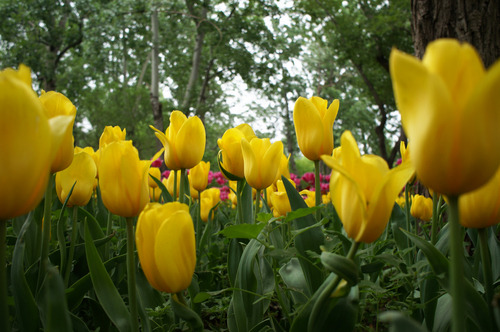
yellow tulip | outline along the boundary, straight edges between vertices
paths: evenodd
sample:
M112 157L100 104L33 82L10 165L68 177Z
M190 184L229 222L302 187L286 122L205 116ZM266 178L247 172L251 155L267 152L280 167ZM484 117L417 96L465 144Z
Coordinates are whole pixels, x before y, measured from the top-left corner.
M400 207L402 209L404 209L406 204L406 201L405 196L398 196L395 201ZM410 203L411 201L411 196L410 198Z
M106 126L99 140L99 150L101 151L101 155L105 147L111 143L114 142L124 141L126 137L126 131L125 127L123 130L118 126L113 127L111 126Z
M500 167L493 177L483 186L471 192L464 194L459 197L459 203L460 223L464 226L470 228L486 228L500 223Z
M47 117L50 119L60 115L67 116L71 116L73 120L70 125L66 130L63 140L54 160L51 167L51 174L65 169L71 164L74 154L73 124L76 114L76 108L69 99L62 94L52 91L48 92L43 94L39 98L43 105L44 104Z
M0 198L0 220L5 220L25 214L34 209L40 202L44 195L50 174L51 166L64 138L67 128L71 127L73 119L71 116L58 116L48 119L43 105L31 87L30 69L22 64L18 71L8 69L0 72L0 143L0 181L1 185Z
M322 197L322 203L326 205L327 204L331 202L330 193L326 193L328 194L323 194Z
M172 170L189 169L197 165L203 157L206 143L206 135L205 128L201 120L195 116L188 119L181 111L173 111L170 116L170 124L164 133L150 125L150 127L154 130L157 137L162 143L165 149L164 156L165 163L168 168Z
M222 167L228 172L239 178L244 178L244 163L241 145L241 139L244 138L249 142L256 137L256 136L252 128L247 124L242 124L234 128L228 129L223 135L221 139L218 139L217 143L221 151L222 157ZM224 172L221 173L225 176Z
M72 194L67 203L67 207L80 206L85 206L89 201L93 192L94 183L97 171L94 161L90 155L84 152L81 152L74 155L71 165L67 168L57 173L55 179L57 195L62 204L65 201L74 183L76 182Z
M261 139L255 138L249 143L245 138L241 138L241 145L244 162L244 174L248 184L253 188L259 190L265 189L271 185L274 181L278 172L281 158L283 151L283 145L281 141L278 141L271 144L269 138Z
M274 183L277 183L278 180L281 180L281 176L283 176L288 179L290 179L289 164L289 160L290 156L288 157L287 158L285 154L282 154L277 175L274 181Z
M367 155L361 156L356 142L350 131L345 131L341 137L342 154L340 162L330 156L322 156L322 160L333 170L330 179L330 190L332 202L343 224L347 234L357 242L371 243L377 239L383 232L389 219L397 196L414 171L413 167L408 163L389 170L387 163L380 157L373 155Z
M198 199L199 197L199 192L193 187L192 182L193 182L192 179L191 174L188 174L188 179L190 186L190 195L193 200Z
M420 219L424 221L430 221L432 218L433 202L431 198L427 198L421 195L413 195L411 208L410 212L413 217Z
M237 205L237 197L235 193L237 190L237 181L229 181L229 184L230 190L228 194L228 198L229 198L232 204L232 208L235 208ZM233 191L234 189L234 193Z
M180 190L181 174L180 170L178 171L177 172L172 170L173 171L170 171L169 175L164 184L171 196L173 196L174 186L174 178L176 172L177 174L176 196L178 197Z
M307 190L303 190L299 192L302 196L306 196L304 199L304 200L308 207L313 207L316 205L315 202L315 196L316 196L314 191Z
M201 162L190 170L189 178L190 183L195 190L199 192L205 190L208 184L208 177L210 169L210 162L206 162L202 161Z
M121 141L111 143L106 147L102 153L99 169L100 178L99 183L103 202L107 209L114 214L124 217L134 217L138 215L149 201L148 171L150 165L150 161L141 161L137 151L133 146L131 141Z
M98 169L99 163L99 154L100 156L99 150L94 152L94 149L91 147L79 148L81 147L75 147L74 152L75 154L80 152L84 152L90 155L94 161L95 165L96 165L96 169ZM98 178L98 174L97 173L96 178Z
M300 96L294 105L293 117L298 144L301 151L305 157L313 161L320 160L321 155L331 155L334 147L333 136L333 124L338 112L339 104L339 100L335 99L327 109L327 101L319 97L313 97L309 100Z
M140 263L146 277L151 285L156 289L162 292L177 293L184 290L190 285L196 264L195 234L192 219L187 205L177 202L162 204L156 203L148 203L137 220L136 237L136 242Z
M150 177L152 176L157 179L160 180L161 180L161 172L159 168L155 167L150 167L149 171L148 180L149 187L154 188L158 188L158 184Z
M220 191L217 187L213 187L202 192L201 198L200 201L200 212L201 218L204 222L208 222L208 217L211 209L217 205L220 201ZM214 215L212 212L211 219L212 217L213 219Z
M273 192L269 199L272 203L273 209L273 214L275 217L282 216L286 216L287 213L292 211L288 197L287 193L282 180L278 180L276 185L277 187L277 191ZM289 180L291 184L295 187L295 183L296 182Z
M480 187L492 177L500 165L500 109L500 65L498 61L486 72L477 51L470 45L450 39L442 39L429 43L422 61L412 56L396 50L391 51L390 62L390 69L395 97L401 116L403 127L412 144L411 161L414 165L419 178L428 187L443 194L456 196Z
M160 198L162 192L161 192L160 188L156 187L156 188L149 187L149 195L150 199L156 202L159 202Z

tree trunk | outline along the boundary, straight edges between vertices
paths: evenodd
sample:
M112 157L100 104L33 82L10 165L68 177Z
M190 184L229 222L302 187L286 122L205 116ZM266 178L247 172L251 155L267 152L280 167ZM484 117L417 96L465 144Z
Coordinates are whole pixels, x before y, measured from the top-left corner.
M156 10L152 14L152 26L153 40L152 63L152 68L151 91L150 100L154 117L154 127L163 132L164 130L162 109L161 105L159 101L159 31L158 14ZM160 140L156 140L156 146L158 152L163 146Z
M411 0L412 20L412 35L414 43L415 54L418 58L422 58L428 43L439 38L454 38L464 42L468 42L477 49L487 69L493 62L500 57L500 1L494 0Z

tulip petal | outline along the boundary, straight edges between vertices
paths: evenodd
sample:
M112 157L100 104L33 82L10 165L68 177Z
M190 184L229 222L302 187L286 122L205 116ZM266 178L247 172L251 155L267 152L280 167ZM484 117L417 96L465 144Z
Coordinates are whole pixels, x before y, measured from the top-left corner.
M323 118L323 124L324 134L323 141L320 152L320 155L324 154L331 155L334 147L333 132L333 125L337 115L339 107L339 100L335 99L330 105L331 106L327 109Z
M182 211L178 211L171 216L160 228L156 236L154 255L158 269L162 278L168 286L168 293L177 293L185 289L190 285L196 262L196 253L194 229L192 220L188 212Z
M93 186L97 171L94 161L90 155L84 152L82 152L74 155L73 161L69 167L57 173L56 180L56 190L58 194L60 201L64 202L74 183L76 182L73 192L68 202L68 207L77 206L85 206L89 201L93 192ZM60 192L57 190L58 182L60 185L61 192L66 194L59 196Z
M256 156L252 147L248 141L244 138L241 138L241 145L242 153L244 160L244 171L245 177L248 183L254 188L256 188L250 183L260 184L257 178L253 175L252 170L258 170L259 165L258 164Z
M264 189L270 186L274 181L279 170L281 159L283 155L283 143L280 141L276 141L268 148L263 157L261 163L261 186L266 187L260 189Z
M72 131L73 121L74 123L74 117L70 115L61 115L48 119L51 130L53 139L52 152L52 158L55 159L58 152L66 137L67 130L71 128ZM72 154L73 156L73 147L71 147Z
M205 128L200 118L194 116L186 120L180 128L175 141L176 155L180 167L184 169L189 169L197 165L203 157L206 144L206 135Z
M295 127L297 139L299 147L306 158L313 160L320 160L320 150L323 142L324 132L322 120L318 110L312 101L302 97L299 97L295 104L293 114L293 119Z

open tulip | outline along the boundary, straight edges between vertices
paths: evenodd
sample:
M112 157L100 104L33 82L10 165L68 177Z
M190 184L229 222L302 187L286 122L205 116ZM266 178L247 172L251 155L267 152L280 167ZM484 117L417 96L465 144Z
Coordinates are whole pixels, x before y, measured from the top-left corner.
M153 203L147 204L137 221L136 242L140 263L146 277L151 285L159 291L170 293L177 293L185 289L190 285L196 264L196 256L195 233L192 219L187 205L177 202L163 204Z
M315 191L305 190L303 190L299 192L304 198L304 200L308 207L313 207L316 205L315 200L316 195Z
M94 161L90 155L84 152L76 153L70 166L56 174L56 189L57 195L62 204L63 203L75 183L72 194L67 203L67 207L78 206L85 206L89 201L93 192L93 187L97 171Z
M412 165L408 163L389 170L387 163L380 157L373 155L367 155L361 156L356 142L350 131L345 131L341 137L342 154L340 162L330 156L322 156L322 160L333 170L330 179L330 190L332 202L343 224L348 236L358 242L370 243L376 240L383 232L389 219L397 196L414 171Z
M131 141L121 141L111 143L103 150L99 168L100 177L99 182L103 202L107 209L114 214L124 217L134 217L138 215L149 201L148 171L150 165L150 161L141 161L137 151L133 146Z
M478 229L482 228L486 228L500 223L500 167L493 177L483 186L471 192L464 194L459 197L459 203L460 223L465 227Z
M0 220L5 220L25 214L34 209L40 202L44 195L48 181L53 161L63 141L67 129L72 127L74 117L61 115L48 119L43 105L31 87L30 69L22 64L18 71L8 69L0 72L0 142L0 181L2 190L0 192Z
M411 208L410 212L413 217L420 219L424 221L430 221L432 217L433 202L431 198L428 198L418 194L413 196Z
M429 44L422 60L394 49L390 57L390 69L395 97L401 116L403 127L412 145L410 161L414 164L418 178L428 187L445 195L456 196L480 187L492 177L500 165L500 96L498 92L500 85L500 65L498 61L486 72L477 51L469 44L450 39L440 39Z
M102 152L105 147L111 143L114 142L124 141L126 137L126 128L122 129L118 126L106 126L99 140L99 150Z
M241 139L244 138L249 142L256 137L256 136L252 128L247 124L242 124L234 128L227 130L223 135L221 139L218 139L217 143L220 149L222 157L221 165L223 169L221 169L222 174L226 176L224 170L238 178L243 179L244 177L244 163L241 145ZM234 178L229 180L235 180Z
M327 101L319 97L313 97L310 99L299 97L294 106L293 117L298 144L301 151L305 157L313 161L320 160L321 155L331 155L334 147L333 136L333 124L338 112L339 104L339 100L335 99L327 109Z
M203 191L200 201L200 208L201 206L200 212L201 218L204 222L208 222L208 217L211 209L217 205L220 201L220 191L218 188L214 187ZM212 219L213 217L213 213L211 217Z
M199 192L205 190L208 184L208 177L210 169L210 162L206 162L202 161L201 162L190 170L189 179L190 177L190 183L195 190Z
M73 125L76 114L76 108L69 99L62 94L54 91L50 91L42 94L39 99L44 104L47 118L53 118L60 115L72 117L73 121L70 126L66 130L63 140L56 155L51 167L51 173L55 173L66 168L71 164L74 153Z
M170 124L164 133L150 125L150 127L154 130L157 137L162 143L165 149L164 156L166 166L172 170L189 169L197 165L203 157L206 143L206 135L205 128L201 120L195 116L188 119L181 111L173 111L170 116Z
M274 181L278 172L281 158L283 154L283 145L281 141L278 141L271 144L269 138L261 139L255 138L249 143L245 138L241 138L241 145L244 162L244 175L249 185L254 189L261 190L265 189L271 185Z

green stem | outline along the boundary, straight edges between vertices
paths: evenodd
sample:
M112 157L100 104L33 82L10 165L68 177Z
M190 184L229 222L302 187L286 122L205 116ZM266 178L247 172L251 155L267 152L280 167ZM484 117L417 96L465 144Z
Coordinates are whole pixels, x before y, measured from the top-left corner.
M320 160L316 160L314 161L315 169L315 206L319 206L321 203L321 194L320 173ZM321 211L318 209L315 213L316 221L320 222L321 218Z
M435 192L434 191L433 200L432 220L431 237L431 245L435 245L437 241L437 231L439 218L438 209L438 197L439 195Z
M179 198L179 202L181 203L185 203L184 190L184 186L186 174L186 170L185 169L181 169L180 172L181 172L180 181Z
M407 183L405 187L405 205L406 223L407 231L411 233L412 233L411 227L410 216L410 200L409 195L410 185ZM408 252L408 261L409 265L412 265L413 261L413 257L412 252ZM410 239L411 238L407 237L407 247L410 248L412 244Z
M257 190L256 194L255 207L254 219L254 223L256 223L257 219L257 216L260 211L260 196L261 190Z
M241 197L244 185L244 180L238 180L237 183L237 203L238 215L237 224L243 224L243 214L242 201Z
M178 302L185 306L189 308L189 306L188 306L186 301L183 295L183 291L179 292L175 294L177 296Z
M277 297L278 297L278 301L283 310L284 314L288 321L291 327L293 320L291 317L282 299L280 292L279 284L278 279L278 271L277 273L278 267L278 263L276 259L274 259L274 271L275 269L274 275L275 285Z
M52 200L52 189L54 182L55 174L49 176L48 186L47 184L45 195L43 225L43 229L41 251L41 258L37 283L37 290L39 289L45 276L48 262L48 258L50 241L51 216Z
M321 309L325 304L327 300L337 287L342 279L339 275L335 275L335 276L328 286L322 291L313 307L308 323L308 332L315 332L314 326L317 320L317 318ZM348 259L353 260L358 249L361 243L357 242L353 242L347 256Z
M72 227L71 240L69 253L65 269L64 280L65 288L69 287L68 286L70 273L74 254L78 227L77 229L78 213L78 207L74 205L73 210ZM62 247L61 250L63 249Z
M199 245L200 245L201 235L201 207L202 195L202 191L200 191L199 194L198 202L199 202L196 215L196 247L199 251L200 250Z
M452 311L452 332L461 332L465 331L465 319L466 315L464 303L465 303L465 297L463 283L463 239L459 221L458 196L449 196L449 206L450 240L451 265L450 268L450 294L453 300Z
M108 211L107 219L107 223L106 234L108 236L111 234L112 230L113 223L112 220L112 215L110 211ZM105 249L104 256L105 261L109 260L110 242L107 242L105 245Z
M170 171L173 172L174 172L174 179L173 196L173 200L174 202L177 201L177 180L178 182L177 175L177 171L175 170Z
M138 319L137 296L136 291L135 267L134 238L134 232L133 217L127 217L127 272L128 288L129 306L130 312L132 319L132 332L139 332Z
M491 264L490 253L488 245L488 239L487 235L488 231L485 227L481 229L478 229L479 236L479 240L481 259L483 270L484 281L486 293L485 294L485 299L487 304L491 309L491 305L494 293L493 284Z
M7 280L6 257L6 244L7 224L7 220L0 220L0 331L10 331L10 321L7 298L8 297L7 286Z

